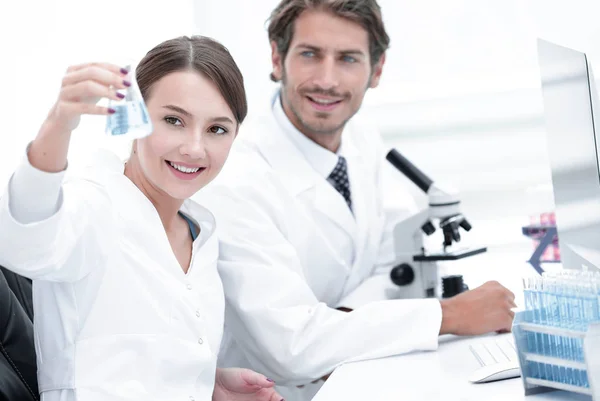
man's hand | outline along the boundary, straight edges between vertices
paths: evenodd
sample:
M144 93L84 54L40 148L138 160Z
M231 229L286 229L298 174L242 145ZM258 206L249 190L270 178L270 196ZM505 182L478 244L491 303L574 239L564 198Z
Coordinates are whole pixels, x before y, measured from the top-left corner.
M441 301L442 311L442 322L440 334L472 335L478 335L493 332L511 332L514 312L510 309L516 307L514 294L497 282L491 281L475 289L460 294L452 298Z
M266 377L251 370L238 368L229 368L227 369L217 369L215 382L215 386L212 399L214 401L283 401L282 397L274 389L275 383Z

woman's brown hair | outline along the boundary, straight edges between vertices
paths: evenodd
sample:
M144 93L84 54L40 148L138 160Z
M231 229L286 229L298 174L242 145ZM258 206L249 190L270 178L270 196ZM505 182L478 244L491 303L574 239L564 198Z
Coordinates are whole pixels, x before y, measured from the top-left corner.
M184 70L194 70L211 80L215 84L231 110L238 124L242 123L247 114L247 100L242 75L237 65L228 50L222 45L211 38L200 36L181 36L161 43L148 52L138 65L136 69L136 79L144 99L148 99L151 93L152 85L163 77L171 73Z

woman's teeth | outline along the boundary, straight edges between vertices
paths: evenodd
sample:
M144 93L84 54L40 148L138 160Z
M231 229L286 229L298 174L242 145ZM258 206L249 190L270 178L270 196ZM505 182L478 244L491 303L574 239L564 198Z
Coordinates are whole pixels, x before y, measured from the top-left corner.
M183 167L185 166L180 166L171 162L168 162L171 166L181 172L191 174L196 172L201 168L199 167L193 168Z

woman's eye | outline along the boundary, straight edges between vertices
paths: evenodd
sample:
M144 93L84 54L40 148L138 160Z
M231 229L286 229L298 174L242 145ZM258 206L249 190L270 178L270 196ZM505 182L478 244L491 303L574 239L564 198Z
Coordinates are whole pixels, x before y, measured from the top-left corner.
M175 117L165 117L164 119L168 124L172 125L179 126L183 125L180 119L179 119Z
M223 135L223 134L227 133L227 130L219 126L213 126L209 129L211 133L219 135Z

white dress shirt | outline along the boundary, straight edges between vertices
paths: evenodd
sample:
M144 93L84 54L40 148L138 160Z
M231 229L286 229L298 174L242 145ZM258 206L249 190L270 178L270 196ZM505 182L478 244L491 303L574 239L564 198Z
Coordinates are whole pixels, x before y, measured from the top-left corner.
M217 357L223 330L224 296L216 265L218 250L214 218L208 210L191 201L185 201L180 211L198 225L201 233L194 242L191 262L187 275L182 269L172 250L162 223L154 206L124 174L124 164L112 153L100 151L91 166L76 176L65 177L65 172L51 174L32 168L26 156L13 176L0 203L0 264L17 273L33 279L34 323L39 382L42 401L83 401L156 400L207 401L212 398Z

